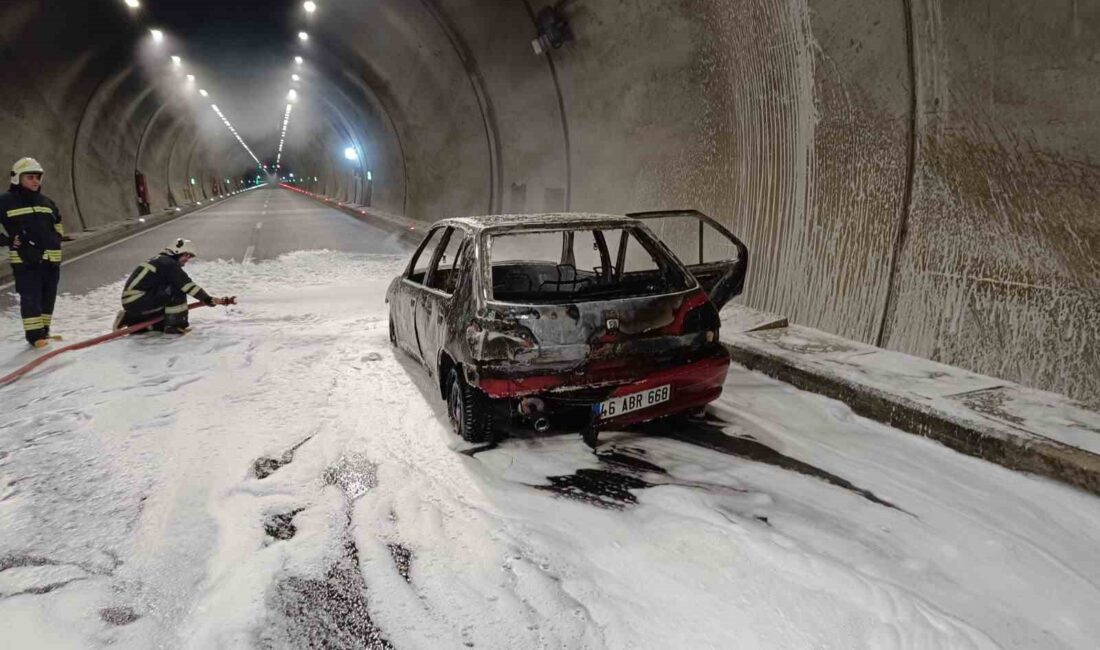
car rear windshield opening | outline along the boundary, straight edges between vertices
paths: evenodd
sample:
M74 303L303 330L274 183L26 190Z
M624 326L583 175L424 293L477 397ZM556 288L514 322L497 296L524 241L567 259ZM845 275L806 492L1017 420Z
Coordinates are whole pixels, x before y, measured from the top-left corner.
M684 275L659 252L637 228L615 229L576 229L499 234L491 236L490 253L494 299L512 302L570 302L651 295L686 289L688 284Z

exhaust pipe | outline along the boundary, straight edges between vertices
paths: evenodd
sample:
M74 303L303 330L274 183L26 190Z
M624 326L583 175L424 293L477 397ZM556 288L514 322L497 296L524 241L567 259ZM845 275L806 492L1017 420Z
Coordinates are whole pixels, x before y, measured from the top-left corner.
M534 428L536 432L540 433L544 433L550 429L550 423L547 417L538 417L534 422Z

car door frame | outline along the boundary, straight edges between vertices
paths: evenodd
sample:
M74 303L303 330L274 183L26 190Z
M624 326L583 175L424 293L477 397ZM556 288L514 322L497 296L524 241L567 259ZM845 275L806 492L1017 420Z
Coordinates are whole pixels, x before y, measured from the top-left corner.
M626 216L643 221L666 217L693 217L699 221L698 262L693 264L686 260L679 260L707 292L716 308L720 309L731 300L743 292L748 271L749 257L748 247L735 235L716 220L697 210L662 210L628 213ZM738 251L738 259L713 262L703 262L704 252L704 236L707 224L729 240ZM708 286L699 276L714 275L717 279ZM667 243L655 237L672 254L676 256Z
M439 354L446 344L448 323L454 309L453 299L455 294L430 286L435 277L442 257L456 233L464 239L455 253L455 265L452 272L460 274L456 279L455 286L464 281L464 273L468 271L464 262L466 248L470 245L471 235L460 226L449 224L425 274L424 283L420 290L414 321L416 339L421 359L427 368L431 376L435 376L439 365Z
M427 288L422 284L411 280L410 276L415 269L415 265L436 231L441 230L446 231L447 225L440 225L430 229L415 251L402 275L395 294L398 317L394 324L398 345L411 354L420 357L419 344L416 337L416 320L420 302L420 293ZM439 251L438 245L436 250L432 252L432 256L424 276L425 282Z

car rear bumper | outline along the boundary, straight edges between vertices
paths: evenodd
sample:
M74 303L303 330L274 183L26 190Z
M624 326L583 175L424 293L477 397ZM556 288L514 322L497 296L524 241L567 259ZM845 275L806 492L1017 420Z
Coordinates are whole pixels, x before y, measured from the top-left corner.
M603 419L596 422L598 428L616 427L639 423L683 411L701 407L715 400L721 395L730 364L730 356L724 347L718 346L712 355L685 365L660 370L649 374L635 382L618 386L605 399L627 395L666 385L671 385L672 395L669 401L622 415Z
M636 369L625 377L620 366L604 376L598 371L587 372L580 382L576 376L559 374L527 376L520 378L480 378L479 387L501 407L500 415L508 415L507 420L497 419L501 423L510 421L520 429L540 418L548 418L553 429L574 429L593 425L601 429L626 426L701 407L718 398L721 394L730 363L730 355L723 345L715 345L702 356L687 362L650 369ZM608 399L648 390L666 385L671 386L671 396L668 401L618 416L599 419L595 412L601 402ZM536 413L519 414L521 401L534 399L544 407Z

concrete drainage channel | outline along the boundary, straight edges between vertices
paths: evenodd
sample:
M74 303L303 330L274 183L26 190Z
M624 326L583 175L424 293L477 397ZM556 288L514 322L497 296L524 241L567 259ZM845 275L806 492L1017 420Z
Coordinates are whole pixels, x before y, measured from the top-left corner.
M241 194L240 193L209 200L205 203L171 209L138 218L131 218L111 223L93 231L82 232L62 244L64 263L72 261L79 257L103 247L123 240L167 223L174 220L209 208ZM10 265L4 264L0 269L0 286L13 280Z

